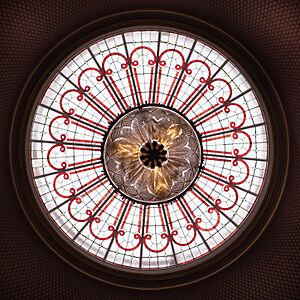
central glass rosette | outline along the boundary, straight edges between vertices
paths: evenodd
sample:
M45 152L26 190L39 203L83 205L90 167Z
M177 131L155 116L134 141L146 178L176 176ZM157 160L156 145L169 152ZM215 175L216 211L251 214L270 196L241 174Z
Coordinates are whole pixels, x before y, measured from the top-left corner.
M183 194L193 183L198 174L201 164L201 145L197 133L190 123L182 116L173 110L167 108L154 106L148 106L131 110L119 118L110 129L104 144L104 151L103 156L104 166L109 178L114 186L123 194L133 200L151 203L156 202L165 202Z

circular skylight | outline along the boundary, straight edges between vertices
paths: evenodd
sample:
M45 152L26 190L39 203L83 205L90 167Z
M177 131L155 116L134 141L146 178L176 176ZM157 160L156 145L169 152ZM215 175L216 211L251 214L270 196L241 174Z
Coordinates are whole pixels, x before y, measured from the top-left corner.
M192 36L162 27L158 29L123 30L92 42L80 48L52 74L34 110L29 136L28 170L38 196L31 201L37 201L50 226L59 231L62 239L67 240L76 251L83 253L97 263L128 271L147 271L154 276L158 272L173 272L185 265L201 263L227 247L235 238L243 233L249 220L254 218L263 201L260 196L265 185L269 159L269 128L261 105L262 101L243 72L227 55L206 42Z

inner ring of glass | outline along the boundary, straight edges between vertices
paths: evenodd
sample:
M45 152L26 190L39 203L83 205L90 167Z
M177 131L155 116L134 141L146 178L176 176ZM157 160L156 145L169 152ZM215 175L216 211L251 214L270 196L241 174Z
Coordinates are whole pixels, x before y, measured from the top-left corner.
M185 118L170 109L161 107L150 106L132 110L120 118L113 126L110 130L104 146L104 164L109 177L118 190L130 198L139 201L151 203L164 202L176 197L183 193L193 182L199 171L201 164L201 148L198 136L194 129Z

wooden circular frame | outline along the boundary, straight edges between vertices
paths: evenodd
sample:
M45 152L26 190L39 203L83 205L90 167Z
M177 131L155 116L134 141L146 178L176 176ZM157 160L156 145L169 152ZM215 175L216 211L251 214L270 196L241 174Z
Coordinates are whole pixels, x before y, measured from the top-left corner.
M47 54L37 66L24 86L17 104L11 127L9 147L11 174L18 199L26 216L36 232L51 249L64 260L78 270L96 279L119 286L137 289L163 289L181 286L201 280L221 270L239 258L259 237L270 221L279 203L286 182L289 159L289 144L286 118L278 95L271 81L256 59L236 40L221 30L201 20L182 14L168 11L154 10L138 10L111 15L97 20L88 24L69 35ZM154 275L148 272L129 272L111 267L107 264L98 264L87 256L78 251L51 227L49 223L37 202L32 183L28 175L26 157L26 143L28 132L28 123L33 112L34 105L42 87L47 79L69 55L86 43L112 32L127 28L137 28L141 26L175 28L180 31L187 32L192 36L204 39L227 54L234 63L240 67L258 95L264 100L263 111L267 113L266 117L270 128L269 136L272 146L270 153L273 157L266 181L264 190L261 194L261 205L240 235L224 249L211 258L202 262L187 264L187 267L167 273L159 270Z

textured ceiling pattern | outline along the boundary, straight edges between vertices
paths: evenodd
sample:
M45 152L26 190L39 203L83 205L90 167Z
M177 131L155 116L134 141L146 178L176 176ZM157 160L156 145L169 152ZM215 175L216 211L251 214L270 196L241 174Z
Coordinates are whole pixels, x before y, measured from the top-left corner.
M300 299L300 278L299 256L300 252L299 219L300 204L299 199L299 156L300 140L298 130L300 118L300 108L298 95L300 39L300 1L245 1L241 4L235 6L232 1L167 1L157 0L97 1L91 0L77 1L32 1L0 1L0 44L1 54L0 58L1 111L1 131L0 154L2 159L1 170L1 230L0 237L2 241L0 251L1 262L0 281L0 299L56 299L76 297L83 299L99 298L106 299L159 299L203 299ZM273 80L282 99L289 123L291 146L291 162L287 186L280 205L270 225L255 245L235 263L215 276L191 286L167 291L143 292L122 289L97 282L74 270L51 252L36 235L21 211L8 176L9 171L7 145L10 123L17 98L25 81L36 64L42 56L67 34L87 22L110 13L141 8L171 9L191 14L207 21L223 29L237 39L252 52L261 63Z

